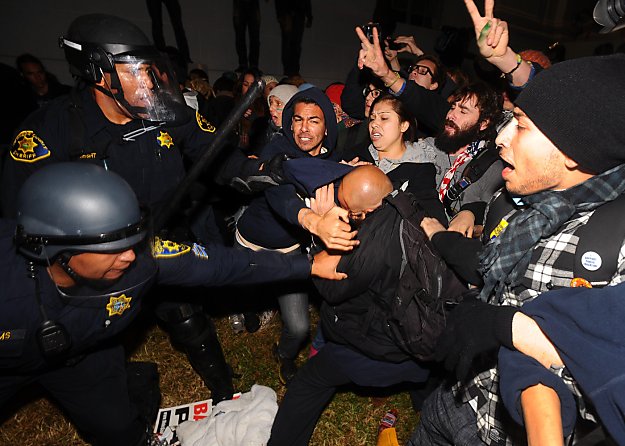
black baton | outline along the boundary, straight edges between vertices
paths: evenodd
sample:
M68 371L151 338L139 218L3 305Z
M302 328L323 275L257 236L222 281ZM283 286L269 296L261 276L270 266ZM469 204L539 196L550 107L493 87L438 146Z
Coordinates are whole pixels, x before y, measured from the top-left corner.
M214 138L200 158L192 167L175 190L170 200L160 210L155 216L154 221L154 228L157 233L164 227L168 220L175 211L193 183L195 182L202 172L215 158L224 146L227 141L228 136L245 112L264 89L265 83L262 79L258 78L250 87L240 103L233 108L223 123L217 130Z

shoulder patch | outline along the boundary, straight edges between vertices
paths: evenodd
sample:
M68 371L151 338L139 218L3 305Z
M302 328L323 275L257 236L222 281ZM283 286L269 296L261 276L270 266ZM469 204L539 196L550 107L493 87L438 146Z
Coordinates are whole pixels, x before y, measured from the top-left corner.
M14 140L10 152L12 158L17 161L31 163L44 159L50 156L50 151L46 146L42 139L37 136L32 130L26 130L19 133Z
M194 243L192 249L196 257L206 260L208 260L209 257L206 251L205 247L201 246L196 243Z
M155 238L153 248L153 254L155 258L170 258L180 256L185 254L191 250L189 246L171 241L167 240L163 240L159 238Z
M204 132L214 133L216 129L217 128L213 125L203 116L196 110L196 119L197 123L201 130L206 131Z
M174 143L173 139L167 131L159 131L160 135L156 138L158 141L161 147L165 147L170 148Z

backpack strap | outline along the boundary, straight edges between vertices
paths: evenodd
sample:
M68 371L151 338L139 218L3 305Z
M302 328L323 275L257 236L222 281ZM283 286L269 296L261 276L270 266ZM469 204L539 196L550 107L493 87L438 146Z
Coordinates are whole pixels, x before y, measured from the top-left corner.
M587 280L594 286L601 287L607 285L617 270L619 253L625 237L625 197L625 193L612 201L604 204L597 208L588 221L586 225L582 226L576 233L579 239L575 253L575 262L573 272L575 278L583 278Z
M404 237L406 233L405 225L408 224L416 227L418 231L422 231L419 225L426 213L416 203L412 195L400 190L395 190L388 195L383 199L389 204L396 209L401 218L399 230L400 236L400 244L402 252L402 261L399 278L401 278L409 261L409 253L407 252L406 243ZM427 239L423 233L424 243Z
M461 177L449 187L444 199L444 204L449 215L453 215L451 207L454 201L458 200L461 196L465 189L475 182L479 180L485 173L499 158L499 154L497 149L493 148L489 144L470 160L464 169Z
M516 208L514 201L505 188L500 190L490 202L486 212L482 239L485 244L492 236L495 229L499 227L502 227L503 219Z
M395 190L388 195L383 199L395 208L403 219L414 219L414 224L419 224L425 213L417 204L410 194L402 190Z
M470 161L463 171L462 177L472 183L480 179L484 174L496 161L500 159L498 150L489 145Z

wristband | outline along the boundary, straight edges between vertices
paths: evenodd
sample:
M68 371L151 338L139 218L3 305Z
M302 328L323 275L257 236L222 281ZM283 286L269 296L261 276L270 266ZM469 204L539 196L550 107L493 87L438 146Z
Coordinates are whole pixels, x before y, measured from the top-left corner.
M384 84L386 88L388 88L390 89L401 77L398 72L394 72L396 76L394 80L389 84Z
M512 77L512 75L519 67L523 61L522 57L518 54L516 54L517 63L515 67L511 70L509 72L503 73L502 72L501 77L507 79L505 80L511 81Z
M396 92L390 89L388 89L388 92L392 95L396 97L399 97L404 91L406 87L407 81L404 81L401 86L399 90Z

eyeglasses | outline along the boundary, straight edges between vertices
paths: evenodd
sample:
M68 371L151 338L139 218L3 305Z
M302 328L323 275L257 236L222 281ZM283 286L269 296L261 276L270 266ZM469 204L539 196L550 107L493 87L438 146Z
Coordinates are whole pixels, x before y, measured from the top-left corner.
M377 88L371 89L369 87L365 87L362 92L364 97L366 98L370 93L374 99L378 97L381 94L382 90Z
M433 73L431 69L427 66L421 65L415 64L417 65L414 65L409 68L409 72L411 73L415 71L420 75L424 75L428 74L432 77L433 77Z

